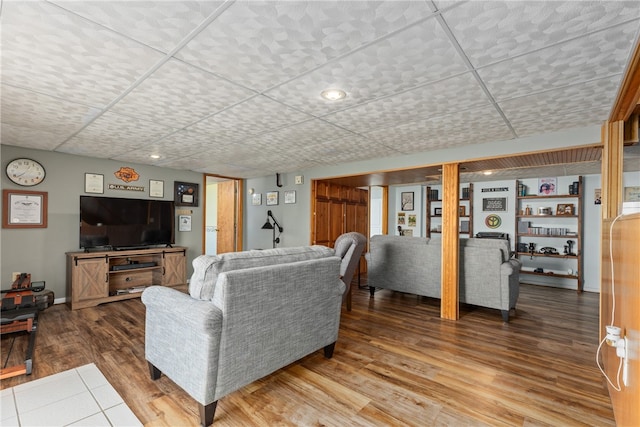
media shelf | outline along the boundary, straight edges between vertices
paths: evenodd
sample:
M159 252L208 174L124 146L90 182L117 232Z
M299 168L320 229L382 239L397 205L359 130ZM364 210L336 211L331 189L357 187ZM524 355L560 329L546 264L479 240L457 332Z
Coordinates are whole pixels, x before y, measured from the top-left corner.
M516 257L522 261L521 275L573 280L577 281L576 290L582 293L583 279L582 239L583 178L579 175L573 183L577 188L570 194L526 195L521 194L519 189L526 187L522 181L516 180L517 193L515 208L516 215L515 228ZM533 253L524 250L520 246L526 247L532 243L535 248ZM543 253L539 251L543 248L553 249L558 253ZM568 241L572 241L572 246L569 251ZM533 271L537 268L542 268L543 272Z
M103 303L134 298L139 298L144 287L155 285L168 286L177 286L186 283L186 247L162 247L145 249L87 252L67 252L67 294L70 298L67 303L72 310L99 305Z
M439 235L443 232L441 231L442 221L442 215L434 213L442 208L442 199L438 197L432 197L441 191L441 186L435 187L428 186L426 189L426 216L426 237L432 237L432 235ZM459 231L460 235L464 235L473 236L473 183L470 183L465 186L461 187L460 202L459 223Z

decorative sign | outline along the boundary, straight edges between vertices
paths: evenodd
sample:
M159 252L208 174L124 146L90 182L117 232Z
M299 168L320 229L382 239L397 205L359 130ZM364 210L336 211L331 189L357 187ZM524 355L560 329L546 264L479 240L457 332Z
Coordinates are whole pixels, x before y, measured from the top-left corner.
M118 171L114 172L114 175L119 179L127 183L138 180L140 176L139 175L133 168L127 167L121 167Z
M502 192L510 190L507 188L509 187L496 187L492 188L485 188L481 189L481 192Z
M141 191L141 192L145 191L145 187L143 186L124 185L122 184L109 184L108 187L109 190L114 190L135 191Z
M507 211L507 197L501 197L499 198L483 198L483 211L495 212L500 211Z
M491 214L486 217L485 221L485 225L489 228L494 229L499 228L502 222L501 217L495 214Z

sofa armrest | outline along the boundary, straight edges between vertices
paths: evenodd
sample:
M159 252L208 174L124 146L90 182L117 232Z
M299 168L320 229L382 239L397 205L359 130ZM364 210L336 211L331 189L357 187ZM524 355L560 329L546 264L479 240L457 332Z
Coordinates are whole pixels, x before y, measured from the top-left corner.
M216 387L222 324L222 312L210 301L197 300L177 290L160 286L151 286L142 293L142 302L146 305L145 359L170 378L201 404L206 405L214 401L214 395Z
M195 299L184 293L171 288L160 286L152 286L144 290L141 298L147 309L147 313L156 316L161 316L166 320L168 324L175 323L187 328L199 330L209 334L220 328L222 321L222 312L213 304L209 301L203 301Z

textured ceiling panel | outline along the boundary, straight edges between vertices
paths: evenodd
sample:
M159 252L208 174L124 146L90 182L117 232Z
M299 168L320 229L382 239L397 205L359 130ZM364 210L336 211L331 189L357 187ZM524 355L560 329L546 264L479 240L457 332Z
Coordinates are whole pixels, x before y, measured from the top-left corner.
M638 31L638 22L634 22L564 43L491 66L480 69L478 73L497 100L507 99L592 80L614 75L620 75L624 70L634 38ZM602 93L609 99L614 100L616 92Z
M162 57L158 52L52 5L41 2L10 1L2 3L2 82L94 106L102 106L110 102Z
M436 116L456 114L463 110L484 105L490 108L488 99L470 72L440 82L419 87L415 89L331 114L323 117L327 121L358 132L367 132L373 129L389 127L407 122L417 117L427 119Z
M443 15L454 35L475 67L482 67L499 61L542 49L551 45L578 37L640 17L640 7L638 2L629 1L471 1L444 12Z
M186 36L222 4L222 1L121 1L117 2L101 1L52 1L57 5L133 39L164 52L169 52Z
M564 2L536 1L211 1L28 1L2 1L0 54L2 86L1 144L11 145L246 178L323 166L493 142L600 124L608 117L640 27L640 1ZM397 183L426 179L431 170L375 174L375 178ZM347 91L346 98L334 103L320 98L320 92L331 86Z
M199 122L188 128L198 132L210 134L216 138L228 141L235 141L242 137L255 135L304 121L309 120L311 116L268 98L264 96L257 96L239 104L231 107Z
M188 125L199 119L237 103L253 95L254 93L224 80L217 78L211 74L189 65L176 60L170 60L165 64L113 107L115 112L151 121L168 124L172 126L183 127Z
M454 47L436 20L429 19L342 58L338 61L333 61L312 72L267 92L268 95L308 112L318 115L396 93L467 71L466 66L457 55ZM349 96L342 102L332 104L318 101L320 92L332 87L339 87L346 91Z
M297 1L273 2L239 2L234 4L211 25L184 48L177 56L246 86L261 91L318 67L330 60L360 47L364 44L397 30L422 17L430 15L429 9L422 2Z

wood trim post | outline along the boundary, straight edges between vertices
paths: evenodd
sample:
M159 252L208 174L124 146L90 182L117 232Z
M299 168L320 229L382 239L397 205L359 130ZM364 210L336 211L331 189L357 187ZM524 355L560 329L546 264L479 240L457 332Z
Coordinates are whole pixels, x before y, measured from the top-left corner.
M606 122L602 127L602 131L603 151L601 164L602 184L602 219L615 218L622 209L622 195L623 151L624 129L624 121L621 120L613 122Z
M459 316L459 204L459 163L443 165L442 234L442 265L441 288L441 317L450 320L457 320Z
M389 215L388 202L389 194L389 190L388 186L382 186L382 199L381 203L383 208L382 211L381 226L383 234L388 234Z

